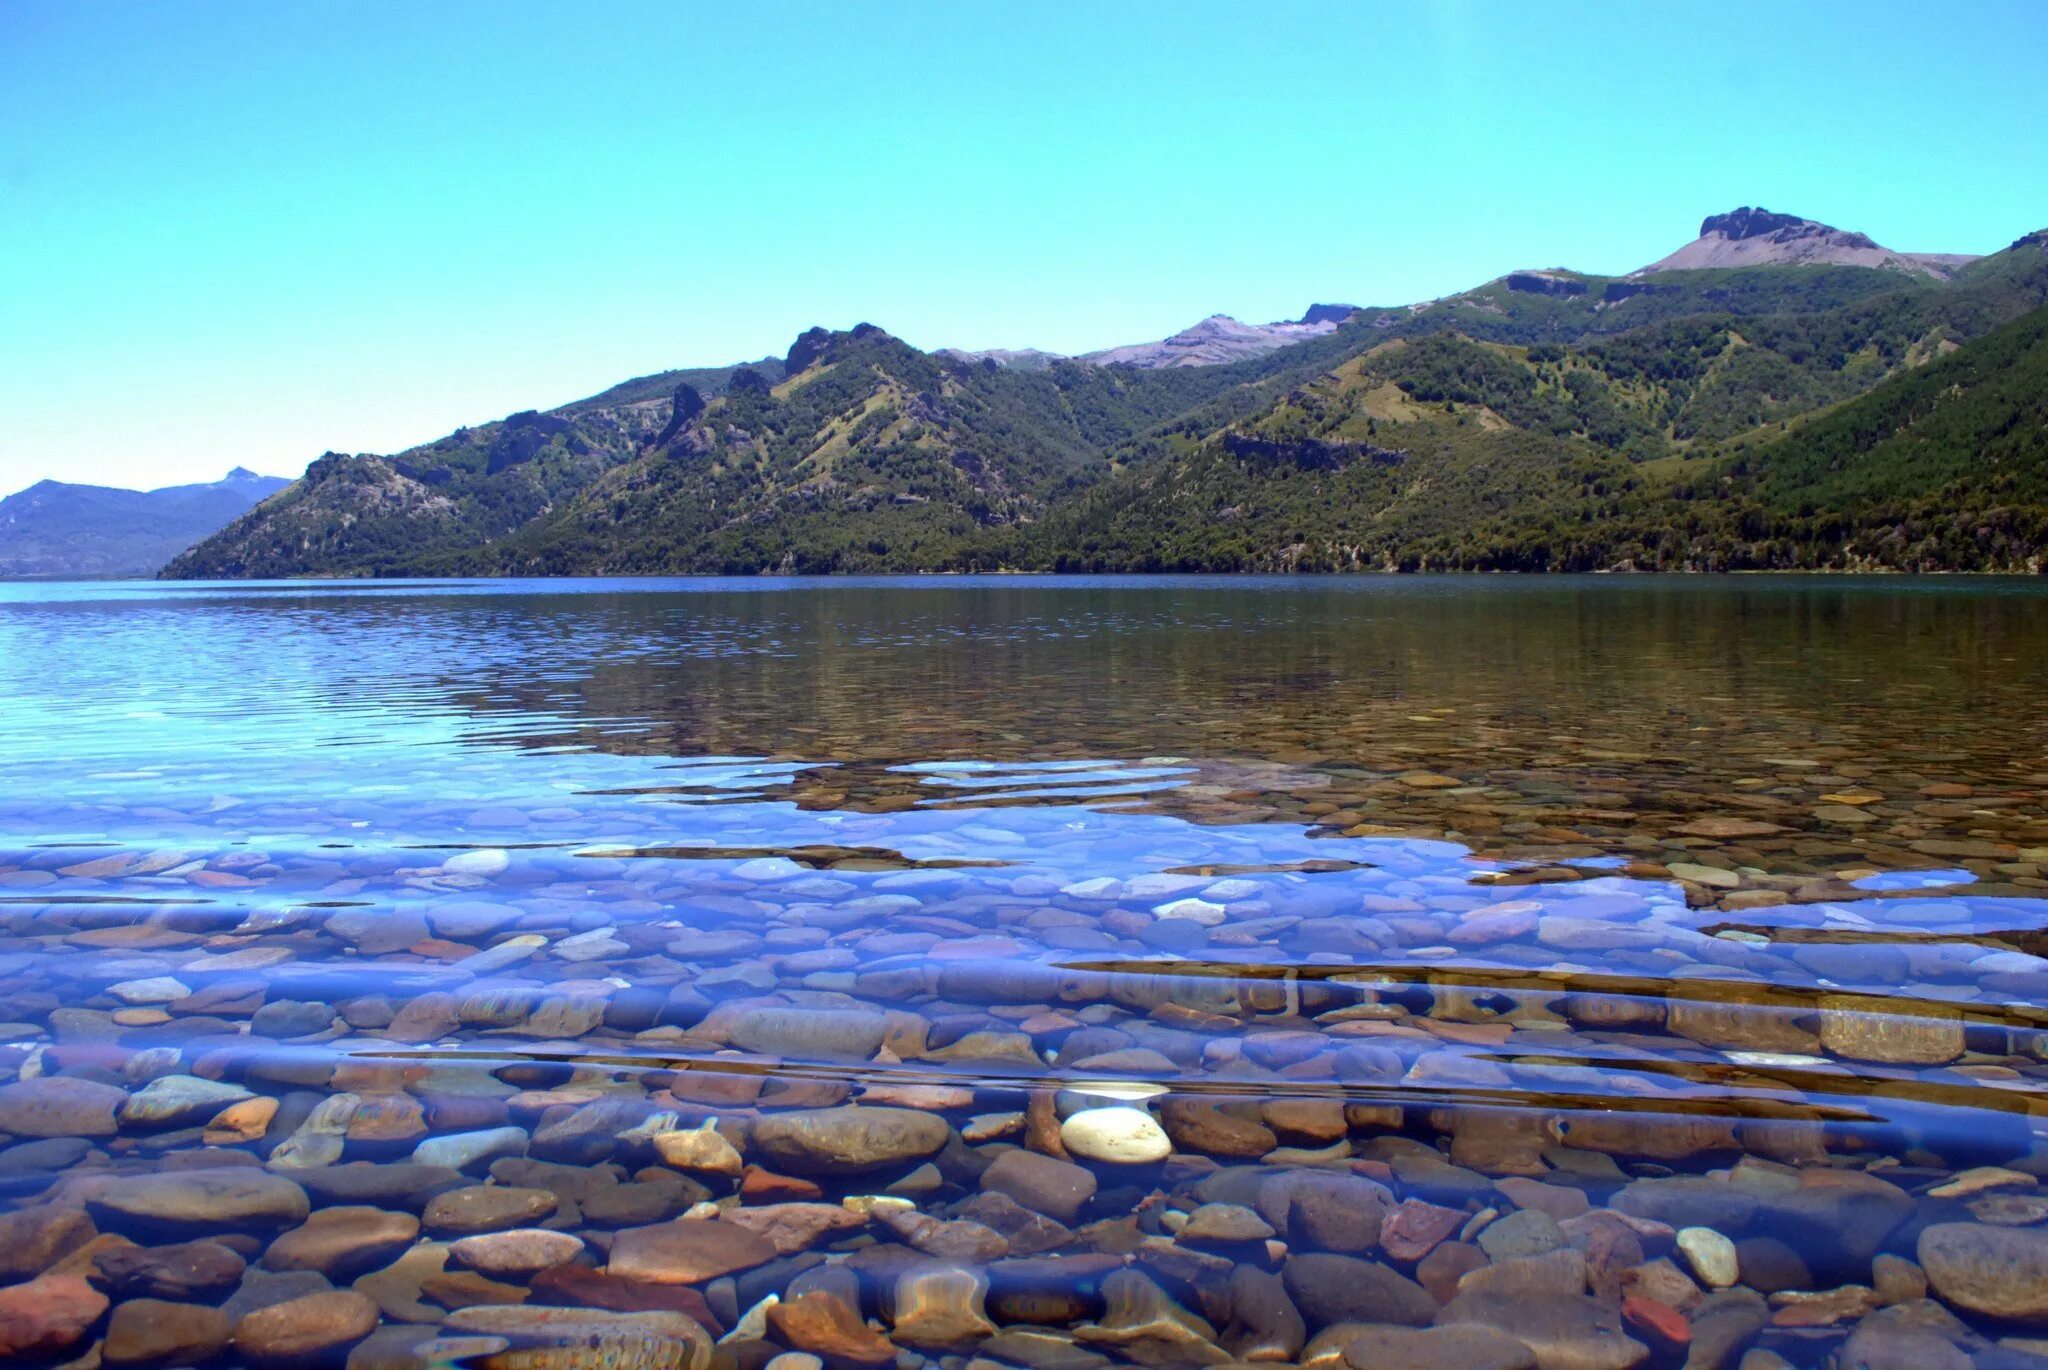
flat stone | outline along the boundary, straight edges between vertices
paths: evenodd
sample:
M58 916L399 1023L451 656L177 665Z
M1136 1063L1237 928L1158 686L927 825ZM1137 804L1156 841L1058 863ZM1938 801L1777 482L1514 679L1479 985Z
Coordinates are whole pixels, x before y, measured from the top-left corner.
M1519 1340L1489 1327L1473 1325L1413 1328L1386 1325L1342 1324L1327 1329L1310 1341L1302 1357L1302 1364L1332 1368L1340 1365L1351 1370L1539 1370L1535 1354Z
M180 1238L229 1230L286 1228L303 1223L311 1210L306 1190L286 1178L249 1166L164 1172L115 1179L87 1198L87 1207L102 1227Z
M291 1299L248 1313L234 1326L233 1343L236 1352L254 1365L298 1366L339 1358L344 1349L365 1337L379 1324L379 1306L369 1298L353 1290L332 1290Z
M1193 1246L1230 1247L1263 1241L1276 1235L1275 1229L1256 1212L1242 1205L1208 1202L1198 1207L1176 1235L1177 1242Z
M827 1234L866 1226L867 1219L863 1214L838 1204L790 1202L726 1209L720 1213L720 1222L742 1228L767 1241L779 1254L787 1255L807 1249Z
M642 1367L646 1370L707 1370L712 1360L712 1342L703 1327L692 1318L674 1311L597 1311L583 1307L501 1306L468 1307L450 1313L442 1327L445 1335L502 1337L524 1350L511 1363L534 1367ZM559 1349L559 1355L540 1354L546 1348Z
M1938 1223L1923 1229L1918 1239L1916 1256L1929 1284L1943 1301L1968 1312L2007 1321L2032 1325L2048 1324L2048 1232L2030 1228L2003 1227L1971 1223Z
M81 1211L45 1204L0 1214L0 1281L17 1282L42 1274L66 1255L86 1245L97 1234L91 1219Z
M262 1268L273 1271L314 1270L333 1279L346 1280L388 1262L417 1239L421 1222L411 1214L395 1213L364 1206L341 1206L315 1210L303 1224L276 1237L262 1257Z
M108 1306L108 1299L77 1274L51 1274L0 1290L0 1356L28 1359L50 1357L66 1351L82 1340Z
M515 1229L460 1238L451 1244L450 1253L454 1260L470 1269L492 1276L527 1276L574 1260L585 1248L584 1240L572 1234L542 1229Z
M116 1114L129 1096L121 1089L95 1081L67 1076L42 1076L0 1086L0 1132L19 1137L110 1137L118 1131Z
M765 1263L779 1254L769 1240L728 1222L684 1218L665 1223L619 1231L611 1246L607 1270L618 1277L660 1284L696 1284Z
M1922 1001L1849 995L1824 995L1819 1000L1821 1045L1830 1053L1847 1059L1892 1064L1946 1064L1961 1055L1965 1047L1965 1031L1960 1011L1935 1008Z
M93 1253L94 1277L102 1286L120 1293L175 1301L215 1295L236 1285L242 1279L246 1262L241 1255L218 1242L206 1239L153 1247L115 1246Z
M419 1142L412 1153L412 1160L418 1163L461 1171L482 1165L504 1156L525 1156L528 1148L528 1133L515 1125L429 1137Z
M1084 1167L1030 1151L1015 1149L1001 1153L980 1177L980 1186L986 1191L1002 1194L1028 1209L1070 1224L1085 1204L1094 1197L1098 1185L1094 1174Z
M1495 1263L1521 1257L1540 1255L1566 1245L1566 1236L1555 1219L1537 1210L1524 1209L1497 1220L1478 1233L1477 1243Z
M748 1149L759 1152L769 1168L792 1174L837 1176L866 1173L925 1159L944 1147L951 1131L943 1119L931 1114L896 1108L854 1106L842 1108L805 1110L764 1116L751 1126Z
M762 1006L742 1010L728 1025L728 1039L734 1046L761 1054L807 1060L872 1059L888 1032L887 1016L870 1010Z
M211 1360L229 1345L234 1322L217 1307L144 1298L127 1301L113 1309L102 1350L105 1365L119 1367L198 1366Z
M426 1229L439 1235L460 1236L530 1226L552 1215L560 1204L555 1194L543 1189L493 1184L467 1186L438 1194L426 1204L423 1218Z
M1421 1286L1380 1263L1337 1254L1313 1253L1290 1256L1281 1271L1288 1292L1311 1328L1318 1329L1335 1324L1353 1322L1426 1326L1438 1315L1437 1301Z
M1256 1159L1278 1146L1278 1138L1273 1131L1255 1118L1246 1118L1223 1107L1197 1099L1175 1098L1164 1101L1160 1109L1160 1123L1176 1148L1233 1159Z
M1493 1328L1528 1346L1541 1370L1631 1370L1649 1358L1651 1348L1626 1334L1618 1307L1590 1296L1526 1299L1483 1294L1461 1294L1445 1307L1439 1320L1442 1325L1473 1325Z

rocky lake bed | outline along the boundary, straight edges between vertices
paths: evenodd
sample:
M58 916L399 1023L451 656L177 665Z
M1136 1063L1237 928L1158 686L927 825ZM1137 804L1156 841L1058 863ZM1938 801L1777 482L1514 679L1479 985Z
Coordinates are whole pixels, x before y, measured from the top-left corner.
M2048 598L1991 584L1346 591L1227 582L1008 587L369 587L16 589L0 600L0 1352L15 1364L127 1366L1063 1370L1228 1365L1524 1370L2048 1368L2048 731L2038 693Z

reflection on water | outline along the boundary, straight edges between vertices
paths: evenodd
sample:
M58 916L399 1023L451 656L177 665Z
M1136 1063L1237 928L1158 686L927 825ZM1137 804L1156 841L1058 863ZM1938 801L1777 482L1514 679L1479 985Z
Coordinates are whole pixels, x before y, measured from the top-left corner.
M1211 1364L1636 1366L2033 1364L2048 1317L2048 1156L2037 1123L2048 1056L2048 726L2038 700L2048 595L2022 582L1198 581L0 588L0 1071L0 1185L8 1354L138 1364L759 1365L787 1350L840 1366L940 1361L1024 1367Z

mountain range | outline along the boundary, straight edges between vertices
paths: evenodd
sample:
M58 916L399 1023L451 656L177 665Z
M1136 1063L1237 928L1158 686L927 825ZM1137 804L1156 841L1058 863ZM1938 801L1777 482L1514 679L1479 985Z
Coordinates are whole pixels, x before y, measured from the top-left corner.
M224 527L260 501L291 484L283 478L261 476L237 466L220 481L140 491L45 480L0 500L0 579L63 579L145 577L155 574L170 558L200 539Z
M1316 305L1295 321L1250 326L1217 315L1174 337L1071 358L1032 349L923 352L873 325L805 332L780 359L646 376L558 409L524 411L392 456L327 454L293 484L170 562L175 577L929 570L1718 569L1797 567L2035 570L2048 550L2048 341L2048 232L2028 234L1994 255L1904 253L1814 221L1748 207L1708 218L1694 243L1625 277L1531 268L1434 301L1388 307Z

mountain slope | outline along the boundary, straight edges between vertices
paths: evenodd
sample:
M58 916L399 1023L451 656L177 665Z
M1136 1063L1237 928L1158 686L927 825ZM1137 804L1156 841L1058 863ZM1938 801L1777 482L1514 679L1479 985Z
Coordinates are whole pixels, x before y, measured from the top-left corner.
M1065 360L1031 372L922 353L869 324L841 334L812 329L792 346L782 384L736 386L668 436L488 557L462 560L464 571L486 566L509 573L792 570L805 571L901 570L948 564L989 530L1027 525L1061 496L1107 474L1105 453L1237 381L1227 368L1172 372L1089 367Z
M1966 254L1900 253L1879 245L1864 234L1848 232L1811 220L1758 208L1746 207L1704 219L1697 240L1630 275L1640 276L1669 271L1765 265L1837 265L1890 269L1944 278L1974 258Z
M2048 235L2031 235L1941 277L1886 266L1778 265L1684 269L1624 280L1556 270L1516 272L1471 291L1407 309L1311 310L1306 339L1213 364L1141 366L1039 356L1027 367L951 351L927 355L873 326L805 333L779 362L641 378L549 413L522 413L392 457L323 457L298 484L173 563L169 575L551 574L1036 568L1643 567L1804 564L2015 564L2005 548L1958 548L1933 561L1916 538L1867 555L1870 512L1837 529L1753 482L1745 461L1809 423L2048 304ZM1948 497L1969 509L1995 472L1967 468ZM1874 486L1915 498L1910 471L1880 464Z
M227 525L252 506L291 483L281 478L260 476L238 467L220 481L142 491L45 481L0 500L0 578L95 578L151 576L185 547Z
M1635 462L1626 453L1656 417L1681 417L1686 403L1603 367L1600 354L1510 348L1451 337L1389 344L1342 366L1268 411L1084 495L1038 531L1032 565L1064 570L1723 570L1796 568L2039 571L2048 555L2048 308L2038 309L1783 432L1760 428L1732 446Z
M433 561L493 545L560 506L605 472L628 461L662 435L679 405L701 404L704 389L716 393L741 369L758 378L779 375L779 364L771 360L756 367L669 372L625 382L599 395L546 412L524 411L391 456L324 454L289 489L175 558L163 573L170 578L258 578L301 575L384 576L412 573Z

